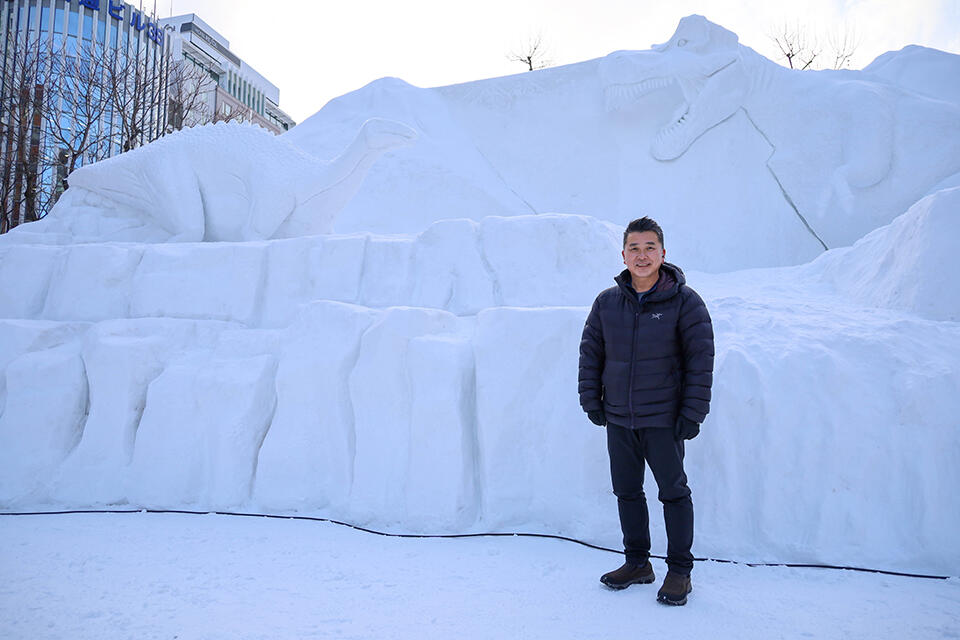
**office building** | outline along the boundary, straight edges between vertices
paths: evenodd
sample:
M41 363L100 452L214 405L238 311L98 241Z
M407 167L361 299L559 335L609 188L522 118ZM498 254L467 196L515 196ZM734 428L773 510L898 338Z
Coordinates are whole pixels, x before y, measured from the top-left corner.
M174 60L183 59L204 70L215 85L205 92L205 112L217 114L228 117L238 111L246 112L244 119L253 122L277 133L282 133L294 125L294 121L279 108L279 89L230 50L229 41L193 13L159 20L160 24L179 37L172 38L171 55Z

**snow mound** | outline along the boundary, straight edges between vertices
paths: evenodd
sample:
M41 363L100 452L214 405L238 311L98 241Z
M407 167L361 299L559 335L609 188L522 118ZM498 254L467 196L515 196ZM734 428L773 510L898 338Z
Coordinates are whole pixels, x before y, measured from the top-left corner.
M957 253L956 241L960 236L960 187L938 192L921 200L887 226L876 230L857 242L853 247L828 252L812 263L808 269L834 285L837 291L863 305L906 310L934 320L960 321L960 258Z
M873 74L894 85L944 101L960 104L960 55L916 45L909 45L898 51L890 51L879 56L862 70L866 73Z
M0 278L18 279L21 286L0 291L0 318L100 321L109 319L155 317L232 321L251 326L283 327L292 320L300 306L316 300L330 300L376 307L408 305L441 309L460 315L471 315L492 306L586 305L620 268L621 230L590 217L546 214L538 216L492 217L477 222L463 219L443 220L417 235L333 234L267 242L146 244L128 243L77 244L62 246L19 244L0 245Z

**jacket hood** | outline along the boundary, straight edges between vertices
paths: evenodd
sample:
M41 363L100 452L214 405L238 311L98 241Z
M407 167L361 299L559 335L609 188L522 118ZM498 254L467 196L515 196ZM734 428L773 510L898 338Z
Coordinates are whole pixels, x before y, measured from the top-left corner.
M645 300L654 301L669 299L678 293L681 285L686 283L685 276L681 268L669 262L664 262L660 267L658 280L653 291ZM624 269L614 280L620 288L629 294L628 298L636 300L636 292L632 285L632 279L628 269Z

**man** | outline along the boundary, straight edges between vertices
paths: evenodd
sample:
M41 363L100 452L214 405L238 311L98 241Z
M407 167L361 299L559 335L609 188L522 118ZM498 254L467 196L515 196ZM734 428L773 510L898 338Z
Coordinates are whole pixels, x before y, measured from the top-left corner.
M598 294L587 319L580 344L579 393L581 406L595 425L606 426L613 489L617 499L626 560L622 567L601 576L601 583L616 590L656 580L650 561L649 515L643 490L644 464L648 464L658 485L668 540L667 561L668 571L657 598L664 604L684 605L691 590L690 573L692 569L693 508L683 464L684 441L694 438L709 410L714 352L711 318L701 297L687 285L682 269L664 261L663 232L655 220L645 217L630 222L624 233L622 255L626 269L615 278L616 285Z

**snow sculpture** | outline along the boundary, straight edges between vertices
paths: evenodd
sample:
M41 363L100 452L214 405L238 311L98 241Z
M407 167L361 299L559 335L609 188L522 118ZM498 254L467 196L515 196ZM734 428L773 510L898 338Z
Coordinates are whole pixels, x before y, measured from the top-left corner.
M136 150L78 169L70 177L70 186L51 213L40 222L16 229L22 233L56 233L67 242L124 241L163 242L240 241L330 233L336 214L358 190L370 166L386 151L413 141L417 134L405 125L390 120L370 119L363 124L350 145L328 164L304 152L286 140L251 125L223 124L191 128L168 136Z
M525 530L563 533L609 546L618 545L615 498L610 492L603 432L584 420L575 392L579 339L590 302L620 269L621 225L606 218L663 211L668 249L710 305L717 338L715 405L689 457L698 503L698 553L752 560L845 564L960 575L960 511L956 388L960 388L960 267L954 245L960 231L960 188L946 189L918 201L912 194L946 182L958 159L933 146L921 153L907 137L929 138L936 124L947 148L954 143L950 101L929 99L867 73L777 74L775 96L742 70L752 54L729 33L692 17L683 23L689 41L638 57L700 63L701 82L688 73L690 104L674 139L700 118L725 124L689 140L675 161L656 161L643 146L657 116L678 94L666 90L633 112L605 113L597 61L434 91L385 80L330 104L300 130L275 138L251 128L222 125L184 132L141 151L79 172L57 215L0 237L0 440L0 509L23 510L119 505L274 511L292 509L397 531ZM800 209L832 185L841 123L806 119L808 107L839 108L835 94L857 98L846 115L892 101L894 158L877 186L853 189L858 215L888 193L877 217L905 214L848 248L838 248L803 266L741 270L746 265L796 264L819 252L774 179L776 175ZM336 221L340 232L287 238L320 230L363 178L364 164L411 133L393 122L368 122L351 152L326 165L372 115L417 124L418 143L380 161ZM530 215L516 202L583 213ZM781 123L755 105L766 100L770 110L788 101ZM686 55L700 33L706 53ZM805 165L819 149L825 167ZM628 99L644 87L617 88ZM181 207L159 207L172 193ZM229 238L245 242L176 242ZM654 526L656 549L666 541Z
M742 109L772 149L767 166L783 190L784 196L814 235L827 247L847 246L866 233L886 223L943 180L960 171L960 106L908 92L857 72L797 72L781 67L739 43L737 35L695 14L682 19L672 38L648 51L613 52L602 61L600 69L609 109L626 108L651 92L677 83L685 102L651 143L651 154L660 161L674 160L685 154L701 136Z

